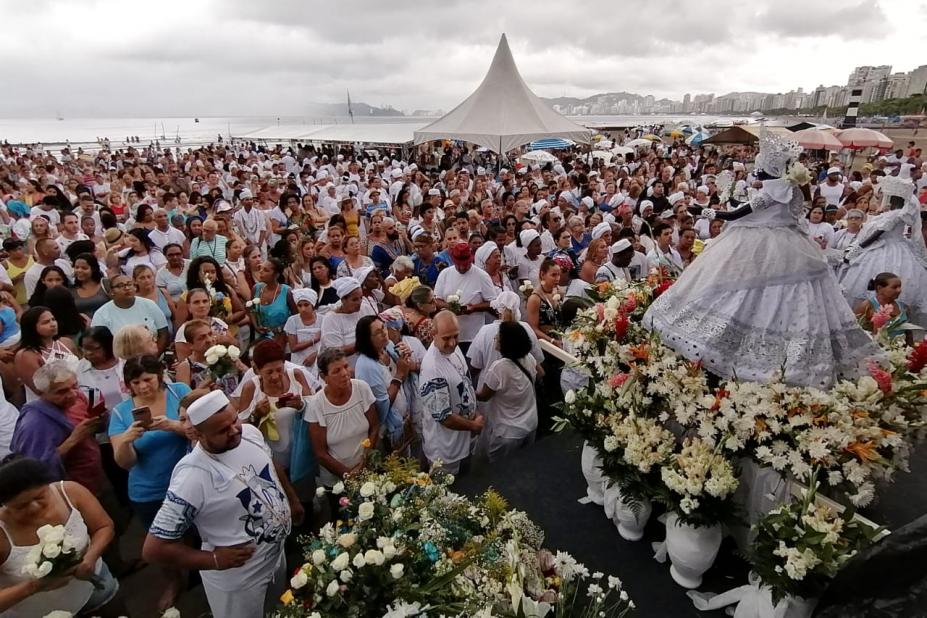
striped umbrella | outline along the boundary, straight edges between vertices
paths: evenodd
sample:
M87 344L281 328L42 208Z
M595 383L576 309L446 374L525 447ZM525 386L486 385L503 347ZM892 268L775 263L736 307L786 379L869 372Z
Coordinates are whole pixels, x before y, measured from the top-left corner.
M570 148L575 144L571 140L559 138L546 138L532 142L528 145L529 150L559 149Z

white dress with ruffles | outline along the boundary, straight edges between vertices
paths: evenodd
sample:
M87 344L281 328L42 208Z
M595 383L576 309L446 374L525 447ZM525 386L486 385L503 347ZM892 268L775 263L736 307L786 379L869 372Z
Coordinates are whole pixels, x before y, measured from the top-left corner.
M870 337L859 326L820 247L809 239L802 215L803 201L800 190L786 180L768 180L751 203L752 213L727 224L724 230L651 306L644 317L644 325L660 334L663 343L690 360L702 362L706 369L722 377L762 382L781 379L790 384L826 388L842 377L853 378L862 374L865 358L879 354Z
M854 305L868 298L867 286L870 280L882 272L892 272L902 280L902 290L899 300L907 306L910 322L927 328L927 251L921 229L920 204L912 198L900 209L885 212L870 219L858 235L855 243L847 252L845 264L840 268L838 277L848 301ZM881 231L882 235L866 247L860 246L877 231ZM905 229L911 228L910 238L905 237Z

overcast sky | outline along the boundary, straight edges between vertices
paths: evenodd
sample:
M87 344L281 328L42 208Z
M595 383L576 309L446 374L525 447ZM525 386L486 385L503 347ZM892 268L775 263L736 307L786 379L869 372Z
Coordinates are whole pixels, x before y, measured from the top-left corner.
M585 96L605 91L626 91L681 99L683 94L743 90L773 92L844 83L851 68L861 64L891 64L896 72L927 63L927 0L715 0L529 1L437 0L430 2L338 0L324 3L311 0L159 0L155 2L116 0L0 0L2 23L0 41L0 117L50 115L59 109L65 116L298 115L305 113L305 102L342 102L349 88L353 100L405 109L450 109L476 87L488 67L500 34L506 31L516 61L526 81L541 96Z

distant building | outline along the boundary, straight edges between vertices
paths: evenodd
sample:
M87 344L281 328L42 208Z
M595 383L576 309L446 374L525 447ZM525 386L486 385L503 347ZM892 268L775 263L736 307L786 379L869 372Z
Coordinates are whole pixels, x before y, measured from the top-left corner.
M906 92L908 96L923 94L927 91L927 65L922 65L909 73L909 84Z

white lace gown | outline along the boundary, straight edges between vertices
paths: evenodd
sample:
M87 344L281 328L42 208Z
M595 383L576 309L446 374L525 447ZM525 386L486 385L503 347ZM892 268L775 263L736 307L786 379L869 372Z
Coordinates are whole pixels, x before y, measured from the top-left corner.
M841 266L838 277L848 301L853 306L868 297L867 287L870 280L880 273L889 272L898 275L902 282L902 292L899 300L907 306L910 323L927 327L927 254L921 229L920 206L915 200L909 200L903 208L885 212L871 219L860 232L855 243L846 254L847 263ZM880 230L882 235L866 247L858 246ZM905 238L906 227L911 227L911 238Z
M787 384L828 387L841 377L856 377L863 372L865 358L879 354L869 335L860 328L820 247L810 240L801 217L803 202L800 190L785 180L770 180L751 203L754 211L738 220L729 222L720 236L712 242L669 289L650 306L643 324L659 333L663 342L691 361L700 360L708 370L723 377L762 382L782 378Z

